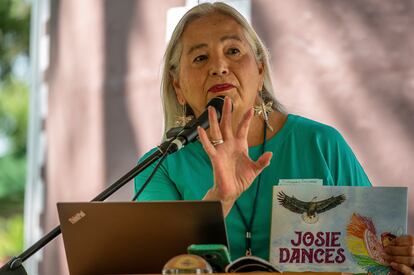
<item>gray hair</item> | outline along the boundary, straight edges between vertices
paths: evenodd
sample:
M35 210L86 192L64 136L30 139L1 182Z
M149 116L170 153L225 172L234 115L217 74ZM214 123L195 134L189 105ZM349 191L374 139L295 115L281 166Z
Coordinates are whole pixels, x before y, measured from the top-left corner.
M181 19L175 28L167 47L164 58L161 87L161 94L163 103L164 115L164 139L168 130L175 126L176 117L182 114L182 107L179 103L176 96L175 90L172 83L174 77L178 78L179 67L182 50L182 44L180 39L184 31L185 27L193 21L204 16L214 13L220 13L231 17L239 24L243 27L246 38L255 55L256 60L263 63L264 69L263 98L265 102L272 100L273 104L272 108L279 111L284 112L283 107L273 96L273 87L270 75L271 71L269 60L269 55L268 51L255 31L241 14L235 9L228 5L221 2L205 3L196 6L189 10ZM187 105L187 109L191 114L192 110Z

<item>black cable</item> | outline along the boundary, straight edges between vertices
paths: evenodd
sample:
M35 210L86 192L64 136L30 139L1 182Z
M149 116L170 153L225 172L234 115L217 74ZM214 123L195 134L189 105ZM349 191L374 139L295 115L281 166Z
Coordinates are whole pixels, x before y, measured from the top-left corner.
M138 191L137 191L132 199L132 201L135 201L144 190L152 178L155 174L159 167L165 159L168 154L170 148L172 144L173 143L170 143L167 148L164 152L156 166L154 168L150 175L145 182Z

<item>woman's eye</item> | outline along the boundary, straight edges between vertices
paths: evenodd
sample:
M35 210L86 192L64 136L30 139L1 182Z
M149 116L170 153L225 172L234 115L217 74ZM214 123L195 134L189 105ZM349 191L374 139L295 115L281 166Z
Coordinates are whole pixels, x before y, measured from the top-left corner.
M236 48L230 48L227 52L229 53L227 54L235 55L240 53L240 50Z
M193 62L198 63L203 61L208 58L207 57L206 55L200 55L196 57L193 61Z

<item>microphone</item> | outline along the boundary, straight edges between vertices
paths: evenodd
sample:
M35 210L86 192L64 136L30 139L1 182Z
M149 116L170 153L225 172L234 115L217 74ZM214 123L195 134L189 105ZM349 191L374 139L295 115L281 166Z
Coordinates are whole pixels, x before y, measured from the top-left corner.
M209 128L208 109L209 105L210 106L214 107L216 112L217 118L220 121L222 113L222 109L224 104L224 96L220 96L214 98L209 101L204 111L198 118L194 118L189 122L172 137L157 147L158 151L155 151L143 161L140 165L144 167L144 169L150 165L155 161L159 159L159 161L147 179L141 187L135 194L132 200L135 201L144 190L162 163L168 155L177 151L184 147L187 144L194 141L198 135L197 128L199 126L205 129Z
M197 128L199 126L205 129L209 129L208 108L210 106L214 107L216 112L218 121L220 121L222 113L222 109L224 104L224 96L219 96L210 100L207 105L203 113L197 118L193 119L185 125L183 129L171 140L167 141L169 143L167 144L164 143L158 147L165 150L165 146L168 146L168 151L171 153L180 150L184 146L189 143L193 142L198 136Z

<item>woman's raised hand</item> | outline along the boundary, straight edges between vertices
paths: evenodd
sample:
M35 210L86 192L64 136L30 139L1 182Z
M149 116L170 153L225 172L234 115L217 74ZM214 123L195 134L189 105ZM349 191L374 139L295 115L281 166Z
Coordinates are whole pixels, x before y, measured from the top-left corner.
M251 160L248 154L248 144L247 137L250 124L253 114L253 108L245 113L237 128L236 133L233 133L232 123L231 100L227 96L224 103L222 118L219 124L216 113L213 107L209 107L210 140L205 130L199 127L198 132L203 147L209 157L212 164L214 179L214 184L203 199L208 200L218 200L222 201L224 214L227 215L234 203L241 194L250 187L255 178L261 173L264 168L268 166L272 157L272 152L266 152L256 161Z

